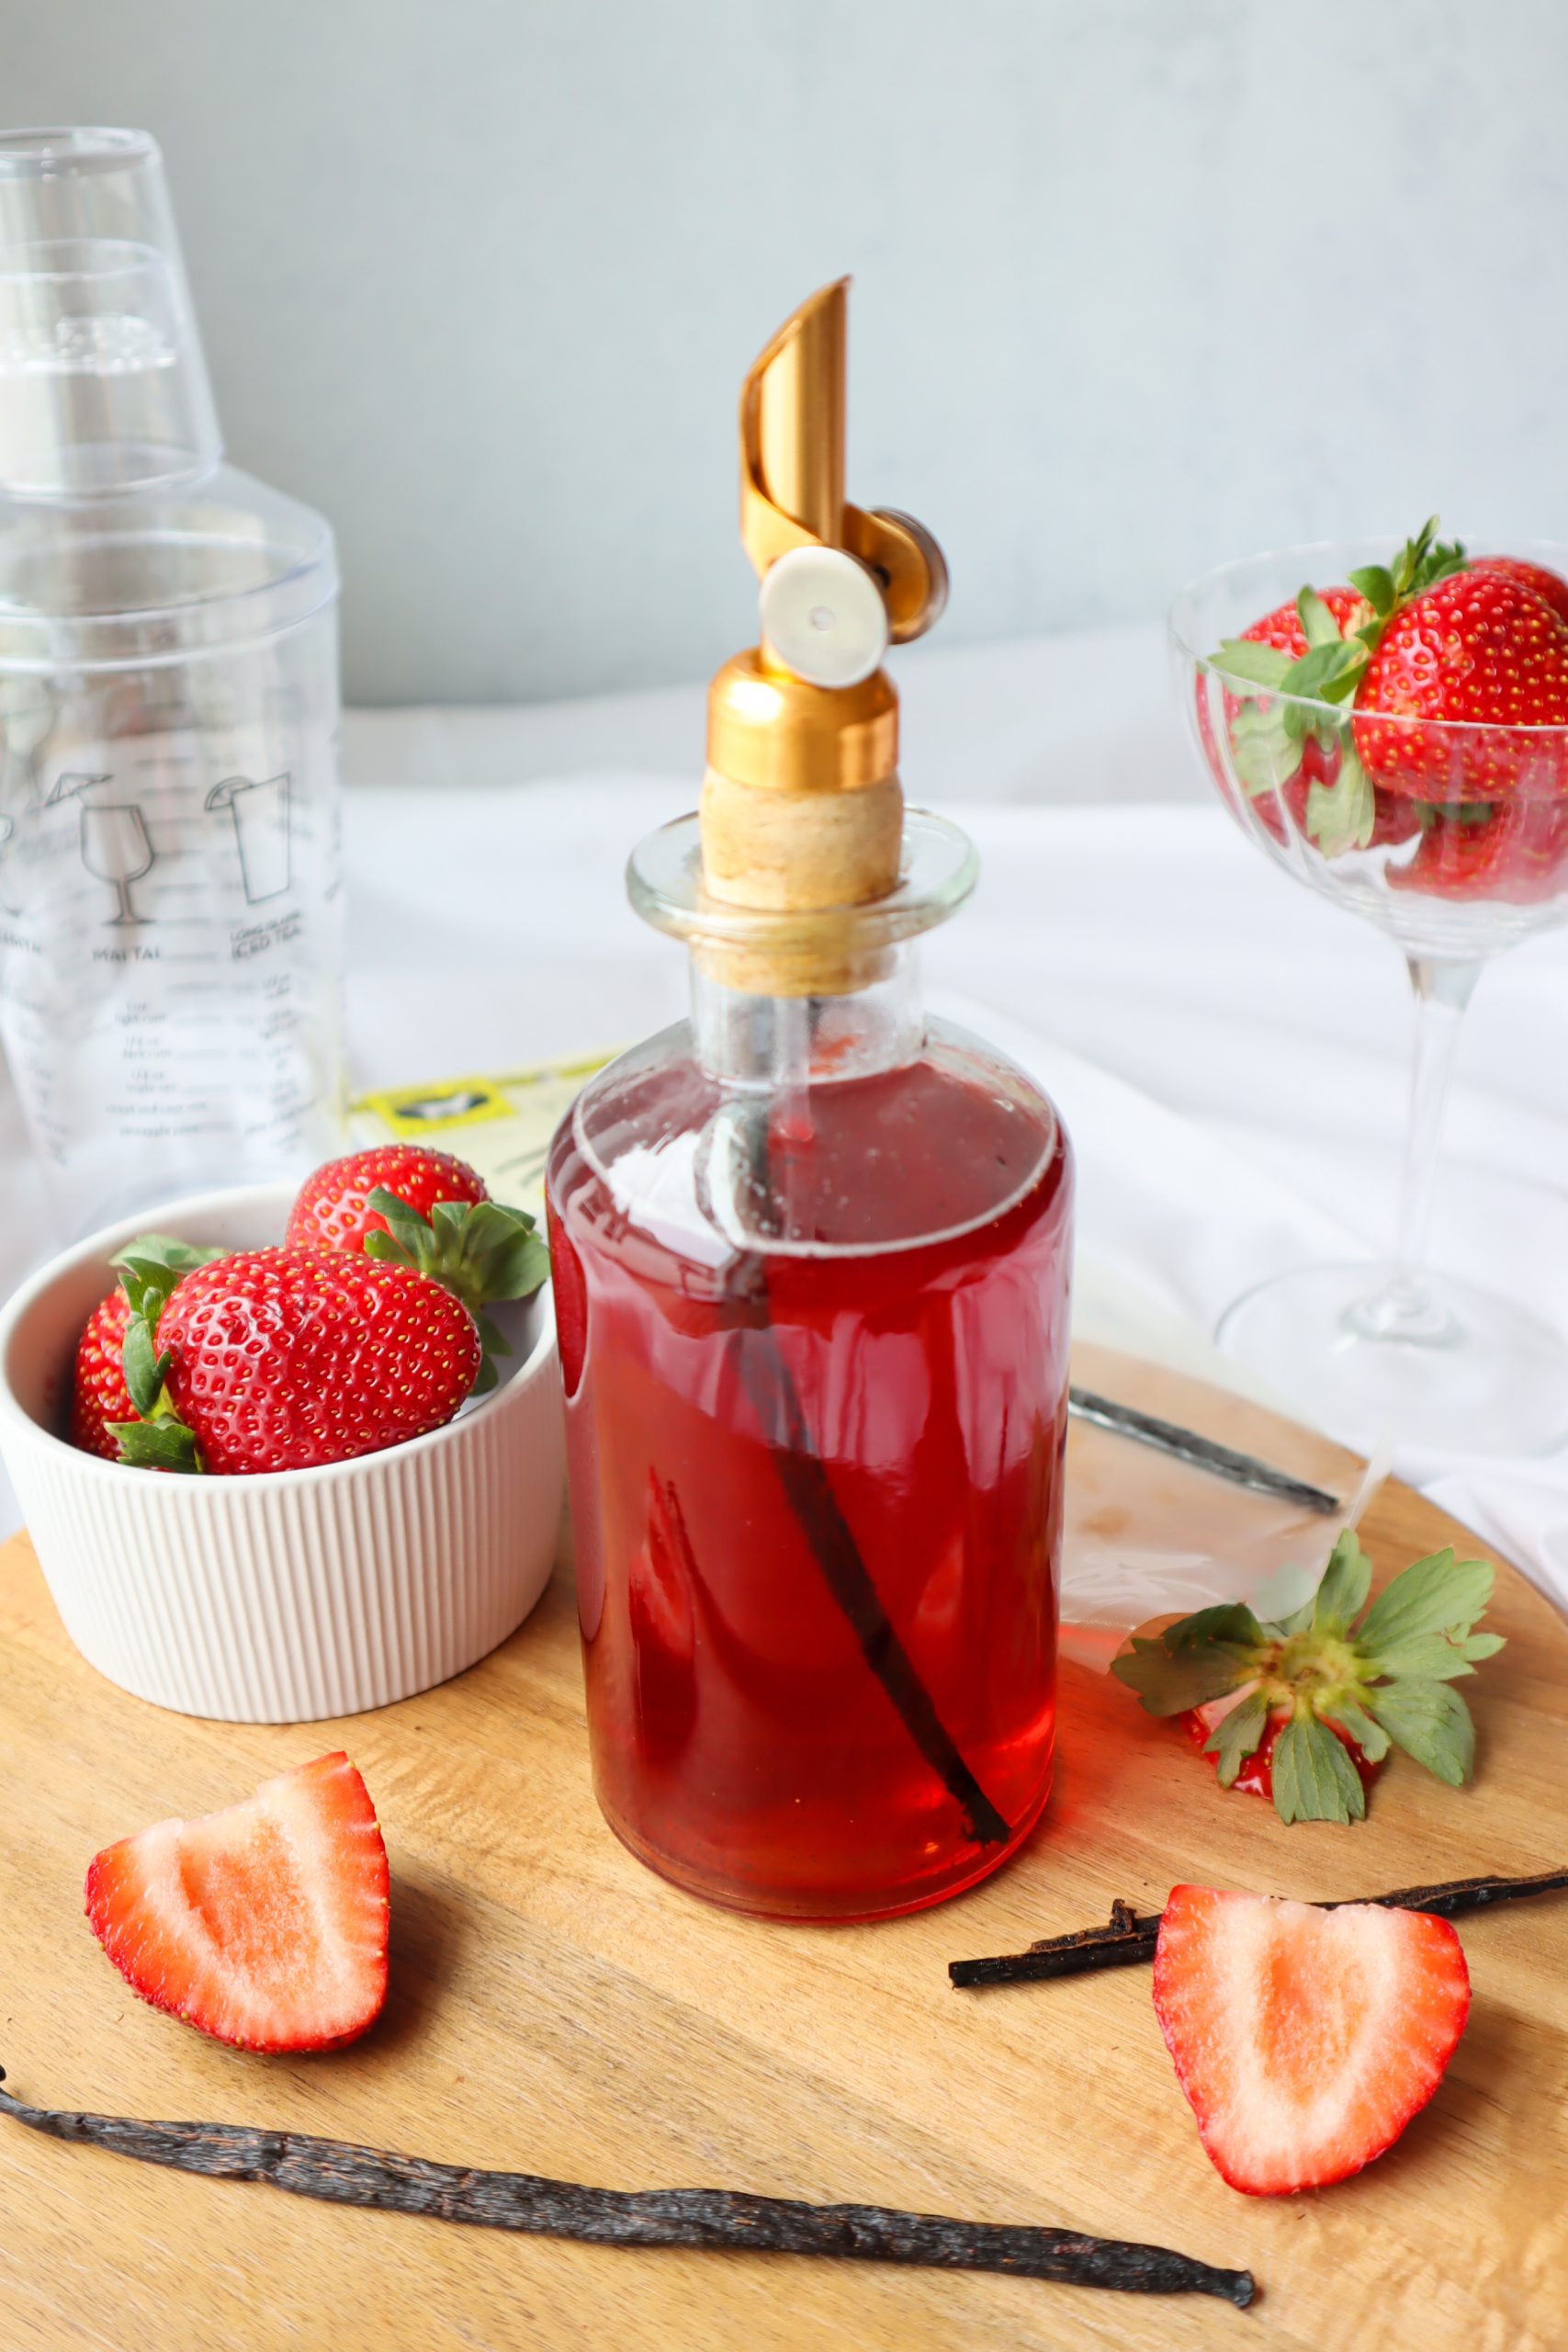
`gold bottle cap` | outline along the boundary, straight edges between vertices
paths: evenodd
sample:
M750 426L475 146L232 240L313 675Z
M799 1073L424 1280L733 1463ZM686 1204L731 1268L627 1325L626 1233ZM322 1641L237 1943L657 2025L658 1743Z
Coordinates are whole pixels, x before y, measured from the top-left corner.
M768 790L807 793L853 790L894 775L898 763L898 695L883 670L847 688L828 689L809 684L770 660L759 647L735 656L714 676L708 695L707 754L709 767L737 784Z

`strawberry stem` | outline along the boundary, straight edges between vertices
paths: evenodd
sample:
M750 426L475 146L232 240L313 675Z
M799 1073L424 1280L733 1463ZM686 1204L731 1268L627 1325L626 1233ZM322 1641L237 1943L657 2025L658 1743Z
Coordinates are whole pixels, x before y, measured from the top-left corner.
M435 1202L429 1219L386 1186L378 1186L368 1194L367 1205L385 1220L387 1229L366 1236L365 1252L379 1261L401 1264L433 1278L468 1307L479 1331L482 1354L472 1394L484 1394L498 1383L497 1355L513 1353L511 1342L483 1310L491 1304L524 1299L540 1289L549 1271L548 1252L530 1214L490 1201L469 1204L449 1201Z

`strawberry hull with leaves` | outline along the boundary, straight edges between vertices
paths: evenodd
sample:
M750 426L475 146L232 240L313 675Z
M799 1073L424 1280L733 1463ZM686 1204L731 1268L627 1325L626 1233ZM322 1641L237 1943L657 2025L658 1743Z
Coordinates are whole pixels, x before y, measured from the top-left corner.
M1390 565L1366 566L1321 594L1311 587L1220 647L1209 664L1222 683L1228 759L1220 758L1204 677L1198 679L1198 722L1207 760L1228 796L1232 771L1257 821L1280 843L1297 834L1326 856L1416 842L1414 857L1389 864L1390 885L1425 896L1529 905L1568 889L1568 582L1541 566L1509 557L1467 558L1460 545L1438 542L1430 521Z
M1392 1580L1368 1607L1372 1565L1351 1530L1337 1541L1314 1597L1281 1621L1261 1622L1245 1603L1220 1604L1133 1641L1111 1669L1155 1716L1194 1719L1223 1787L1269 1795L1285 1823L1313 1818L1346 1824L1364 1817L1369 1780L1394 1746L1452 1787L1468 1782L1473 1770L1475 1729L1456 1683L1503 1646L1502 1636L1473 1631L1491 1597L1495 1570L1483 1560L1459 1561L1450 1548L1416 1563Z

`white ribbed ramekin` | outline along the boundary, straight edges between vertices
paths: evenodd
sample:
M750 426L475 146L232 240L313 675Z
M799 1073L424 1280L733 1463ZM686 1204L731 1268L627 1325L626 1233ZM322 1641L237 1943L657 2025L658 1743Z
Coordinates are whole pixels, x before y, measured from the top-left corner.
M529 1306L525 1341L510 1377L445 1428L386 1451L321 1468L248 1476L174 1476L109 1464L65 1442L75 1340L90 1310L112 1285L111 1254L143 1231L240 1250L280 1240L293 1193L273 1186L188 1197L97 1233L51 1261L17 1293L0 1316L0 1445L51 1591L70 1637L96 1668L133 1694L179 1712L231 1721L299 1722L360 1712L422 1691L462 1670L504 1640L534 1606L551 1573L564 1495L564 1450L552 1305L548 1287Z

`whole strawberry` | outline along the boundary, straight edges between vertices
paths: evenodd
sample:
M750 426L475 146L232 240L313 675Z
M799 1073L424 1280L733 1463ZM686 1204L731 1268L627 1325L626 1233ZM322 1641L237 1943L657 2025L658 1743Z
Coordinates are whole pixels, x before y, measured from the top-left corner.
M547 1251L530 1214L492 1202L478 1172L456 1157L419 1145L378 1146L323 1165L302 1186L289 1218L285 1243L357 1254L414 1269L442 1284L470 1311L479 1329L483 1353L475 1390L483 1393L497 1383L495 1357L512 1352L511 1342L483 1310L492 1303L525 1299L540 1287L550 1270Z
M1356 760L1346 722L1331 712L1314 713L1305 702L1280 702L1271 695L1245 698L1225 687L1222 698L1233 769L1245 789L1248 810L1281 845L1296 833L1327 854L1406 841L1418 830L1418 818L1403 799L1374 786ZM1374 610L1358 586L1343 586L1317 593L1304 587L1294 603L1279 605L1222 648L1217 665L1238 678L1310 696L1325 663L1365 662L1366 649L1359 632L1375 628ZM1205 678L1200 675L1196 687L1199 731L1208 765L1227 798L1233 792L1213 737Z
M79 1338L73 1365L70 1436L73 1445L114 1462L123 1458L116 1427L140 1419L127 1385L124 1353L132 1317L132 1291L139 1299L149 1285L156 1289L161 1304L186 1273L215 1260L221 1252L187 1244L164 1235L150 1234L135 1239L112 1261L121 1273L121 1282L93 1310Z
M124 1290L117 1286L94 1308L78 1340L74 1359L70 1428L71 1443L112 1462L120 1459L120 1447L110 1425L138 1419L123 1377L123 1349L131 1304Z
M386 1218L369 1205L371 1193L384 1186L426 1221L438 1201L474 1204L491 1198L483 1181L470 1165L451 1154L411 1143L376 1146L322 1165L305 1181L294 1203L284 1238L287 1245L335 1250L361 1250L368 1234L388 1231Z
M1235 643L1261 646L1285 657L1286 665L1304 657L1309 649L1304 628L1295 602L1280 605L1250 625ZM1371 611L1362 598L1350 587L1335 587L1323 591L1321 600L1343 635ZM1227 790L1227 780L1214 740L1203 677L1197 680L1196 707L1199 729L1207 763L1222 791ZM1322 777L1322 761L1317 738L1309 734L1297 750L1303 803L1306 785ZM1254 786L1248 778L1248 787L1264 795L1258 806L1265 821L1282 837L1283 829L1267 797L1268 792L1294 779L1270 776ZM1224 723L1234 747L1236 718L1249 707L1244 698L1225 688L1223 697Z
M141 1420L118 1427L123 1458L150 1466L241 1474L314 1467L380 1451L450 1421L473 1387L482 1351L472 1316L443 1286L413 1270L357 1256L287 1247L231 1254L185 1278L157 1310L147 1345L157 1356L135 1377L134 1324L127 1352L128 1381Z
M1568 792L1568 623L1531 587L1499 569L1477 566L1443 578L1390 616L1357 689L1353 727L1357 753L1376 784L1429 803L1491 802L1515 795L1543 799Z
M1524 559L1503 556L1472 558L1471 569L1503 575L1533 591L1568 623L1568 580L1547 567Z
M1518 905L1537 904L1568 890L1568 801L1514 798L1493 805L1470 802L1461 808L1423 810L1423 833L1415 857L1404 867L1390 867L1387 877L1392 888L1426 896Z

